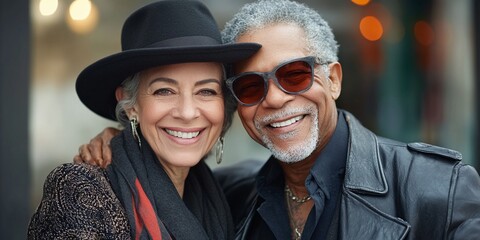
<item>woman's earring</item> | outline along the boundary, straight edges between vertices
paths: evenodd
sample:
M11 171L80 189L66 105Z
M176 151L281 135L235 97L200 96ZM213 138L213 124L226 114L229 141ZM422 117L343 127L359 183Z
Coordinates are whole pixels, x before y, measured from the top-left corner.
M134 117L130 119L130 124L132 129L132 133L135 140L136 139L138 142L138 144L141 148L141 142L140 137L137 130L138 122L136 116L134 116Z
M220 164L222 162L223 152L223 147L224 137L220 137L217 142L216 145L216 149L215 153L216 159L217 164Z

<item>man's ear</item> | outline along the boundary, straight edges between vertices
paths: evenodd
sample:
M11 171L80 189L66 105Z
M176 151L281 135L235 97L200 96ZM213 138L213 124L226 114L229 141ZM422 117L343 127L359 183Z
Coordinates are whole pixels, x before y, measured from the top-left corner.
M330 85L330 89L332 96L333 100L337 100L340 95L341 91L342 76L343 76L341 64L339 62L336 62L329 64L330 72L329 79L331 84Z

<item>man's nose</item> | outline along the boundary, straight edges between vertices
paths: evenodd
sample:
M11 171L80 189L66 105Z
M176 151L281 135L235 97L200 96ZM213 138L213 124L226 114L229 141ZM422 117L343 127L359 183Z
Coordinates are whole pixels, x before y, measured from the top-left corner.
M268 82L268 86L266 95L264 99L261 104L265 107L274 108L279 108L283 107L284 104L294 99L294 96L285 92L276 85L273 79L269 79Z

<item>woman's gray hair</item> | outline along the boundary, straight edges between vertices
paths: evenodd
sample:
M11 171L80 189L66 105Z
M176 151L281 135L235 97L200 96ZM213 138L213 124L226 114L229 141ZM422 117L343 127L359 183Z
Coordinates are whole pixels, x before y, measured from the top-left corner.
M124 127L129 127L130 121L126 113L126 111L134 107L137 102L137 98L139 86L140 81L142 72L139 72L127 78L121 85L123 89L124 93L124 99L118 101L115 111L117 120ZM224 107L225 111L224 116L224 123L222 131L221 136L225 136L224 135L231 125L233 120L233 115L237 107L237 103L233 96L230 94L225 82L224 79L226 75L225 67L222 65L223 72L222 81L220 81L222 85L222 91L224 98Z
M321 17L319 13L303 4L287 0L261 0L256 2L244 5L241 9L231 20L227 22L222 34L222 41L225 43L233 43L242 35L253 31L260 30L265 27L280 23L294 24L300 27L304 30L306 38L306 50L318 59L319 63L338 62L338 46L333 33L327 22Z
M117 103L115 111L117 120L124 127L129 126L130 121L126 113L126 111L133 108L137 102L137 98L141 72L138 72L124 80L121 85L124 93L124 98Z

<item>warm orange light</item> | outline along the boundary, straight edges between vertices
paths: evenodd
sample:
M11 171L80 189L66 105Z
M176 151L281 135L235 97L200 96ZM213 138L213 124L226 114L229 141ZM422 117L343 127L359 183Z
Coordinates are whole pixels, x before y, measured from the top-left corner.
M370 1L371 0L351 0L352 2L360 6L364 6L368 4Z
M418 21L414 26L414 31L415 39L421 44L426 46L431 45L434 39L434 32L432 28L427 22L423 21Z
M359 27L361 33L363 37L370 41L376 41L380 39L382 37L383 33L383 28L382 24L376 17L372 16L367 16L361 19Z

